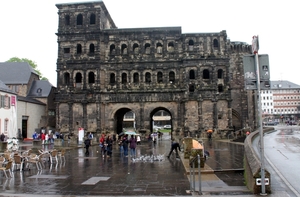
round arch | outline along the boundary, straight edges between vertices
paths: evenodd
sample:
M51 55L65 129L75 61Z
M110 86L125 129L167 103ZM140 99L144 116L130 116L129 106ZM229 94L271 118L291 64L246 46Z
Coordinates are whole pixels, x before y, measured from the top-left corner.
M114 111L114 132L115 130L116 134L120 134L123 130L123 123L124 115L128 112L133 111L134 114L134 111L132 109L128 108L122 108L118 109L115 113Z
M153 133L153 125L155 124L153 124L155 120L154 121L154 116L157 112L162 111L164 111L168 113L169 115L169 120L166 120L167 116L163 115L162 116L162 120L160 120L166 122L164 123L170 122L167 124L171 125L171 133L173 129L172 118L172 114L170 110L164 107L157 107L151 111L150 116L150 125L149 123L150 127L150 129Z

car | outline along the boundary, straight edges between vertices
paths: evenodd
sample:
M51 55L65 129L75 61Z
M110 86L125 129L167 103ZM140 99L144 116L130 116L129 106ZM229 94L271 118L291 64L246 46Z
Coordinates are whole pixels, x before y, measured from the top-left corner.
M153 128L154 130L158 130L163 129L161 128L163 127L154 125Z
M164 129L171 129L171 125L164 125Z
M267 126L275 126L279 123L275 121L270 121L268 122L264 122L264 125Z

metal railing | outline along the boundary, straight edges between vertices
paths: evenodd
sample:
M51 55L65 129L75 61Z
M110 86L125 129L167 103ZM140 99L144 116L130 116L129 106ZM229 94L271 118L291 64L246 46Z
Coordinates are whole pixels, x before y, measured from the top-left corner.
M191 160L189 164L190 168L190 190L191 192L196 190L195 187L195 162L197 158L198 160L198 173L199 189L199 195L202 195L201 184L201 171L200 167L201 163L200 156L199 154Z

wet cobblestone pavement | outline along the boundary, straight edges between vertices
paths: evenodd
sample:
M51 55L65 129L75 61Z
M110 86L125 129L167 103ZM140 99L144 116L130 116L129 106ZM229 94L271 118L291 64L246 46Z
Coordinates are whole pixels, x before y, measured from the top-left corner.
M129 157L125 157L119 153L118 146L114 147L112 158L101 158L99 145L90 147L90 154L87 158L84 154L85 148L68 149L66 153L66 162L59 162L55 164L46 163L46 167L41 171L38 171L34 165L31 169L21 172L17 171L13 172L15 178L7 179L1 175L0 180L0 194L25 194L48 195L64 195L68 196L77 195L105 195L112 196L131 195L133 196L144 195L165 196L190 195L185 192L189 189L189 182L184 168L181 161L177 159L168 159L165 157L162 161L144 162L133 162ZM137 147L137 157L144 155L166 155L170 148L170 140L158 141L155 147L152 143L144 142Z

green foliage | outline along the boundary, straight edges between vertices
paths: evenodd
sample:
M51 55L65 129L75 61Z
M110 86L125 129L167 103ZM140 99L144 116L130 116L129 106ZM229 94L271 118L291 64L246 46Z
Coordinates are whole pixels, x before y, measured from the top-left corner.
M29 59L25 58L11 57L13 58L11 58L5 62L26 62L34 69L36 73L40 76L41 80L49 80L46 77L42 76L42 74L38 68L36 67L38 67L36 63L33 61Z

